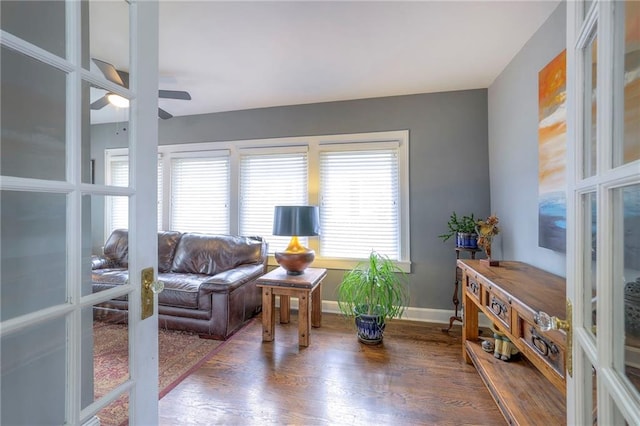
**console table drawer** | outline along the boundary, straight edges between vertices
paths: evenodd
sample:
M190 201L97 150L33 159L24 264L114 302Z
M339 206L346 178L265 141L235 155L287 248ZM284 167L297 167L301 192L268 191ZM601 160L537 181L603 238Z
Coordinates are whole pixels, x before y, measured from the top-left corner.
M511 301L507 296L495 291L496 290L488 286L485 302L488 309L492 315L493 319L497 319L507 331L511 331L511 324L512 312Z
M472 294L479 302L481 299L481 285L477 278L468 274L467 273L467 278L465 281L465 287L468 293Z
M521 340L530 348L537 357L541 359L553 369L560 377L564 378L565 366L565 350L561 343L552 339L547 334L543 332L536 326L520 318L521 331L520 329Z

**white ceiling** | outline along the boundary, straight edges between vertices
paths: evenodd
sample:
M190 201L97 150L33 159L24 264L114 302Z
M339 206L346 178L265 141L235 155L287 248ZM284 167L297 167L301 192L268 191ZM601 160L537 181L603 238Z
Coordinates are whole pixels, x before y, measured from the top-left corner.
M280 2L160 1L160 89L190 91L192 101L160 100L160 107L177 116L285 105L480 88L487 88L558 5L560 0L534 1L475 1L371 2L367 1L319 2L306 1ZM92 19L91 56L111 63L120 69L128 70L126 1L110 2L90 2ZM114 107L108 106L92 114L92 122L121 120L122 114L114 114Z

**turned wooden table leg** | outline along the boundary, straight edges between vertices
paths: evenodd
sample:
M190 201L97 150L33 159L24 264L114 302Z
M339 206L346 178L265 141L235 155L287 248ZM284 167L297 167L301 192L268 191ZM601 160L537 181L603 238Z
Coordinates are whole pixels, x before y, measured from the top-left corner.
M270 342L274 340L275 330L275 296L271 288L264 287L262 293L262 321L263 329L262 338L263 342Z

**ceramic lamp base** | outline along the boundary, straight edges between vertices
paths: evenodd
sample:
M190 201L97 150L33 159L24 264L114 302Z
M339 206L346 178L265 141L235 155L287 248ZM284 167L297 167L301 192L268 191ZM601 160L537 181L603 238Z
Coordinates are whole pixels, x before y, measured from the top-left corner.
M282 268L286 270L288 275L299 275L303 274L306 268L312 263L315 258L315 252L312 250L307 250L309 251L292 253L284 251L285 252L275 252L275 258L277 262Z

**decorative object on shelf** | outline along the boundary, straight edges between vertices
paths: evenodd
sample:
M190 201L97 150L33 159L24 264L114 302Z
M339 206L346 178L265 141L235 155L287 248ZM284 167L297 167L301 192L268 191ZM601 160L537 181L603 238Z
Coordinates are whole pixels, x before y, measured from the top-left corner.
M495 347L494 342L490 340L484 340L481 345L483 350L486 352L490 353L494 353Z
M378 344L382 342L386 319L401 317L408 303L407 280L406 274L387 256L372 251L367 262L362 262L350 271L346 272L337 290L338 307L345 316L355 318L355 322L359 341L366 344Z
M499 234L500 230L498 226L499 220L495 213L484 220L478 220L476 223L476 231L478 235L478 246L484 250L487 257L487 259L482 259L481 262L486 263L490 266L499 266L499 261L492 259L492 241L495 236Z
M478 247L477 242L476 223L473 212L471 215L465 215L460 217L453 211L447 223L448 231L445 233L438 236L443 242L456 235L456 246L464 248L475 249Z
M499 331L495 327L491 327L495 341L494 346L494 357L501 360L505 361L509 361L514 356L518 354L519 352L517 348L505 334ZM484 347L484 341L483 344L483 349L486 351Z
M289 275L301 275L312 262L315 258L315 252L307 248L300 244L298 237L303 236L318 236L320 231L318 206L276 206L274 210L273 235L278 236L292 236L289 244L285 250L280 252L275 252L275 258L279 265L285 269Z

